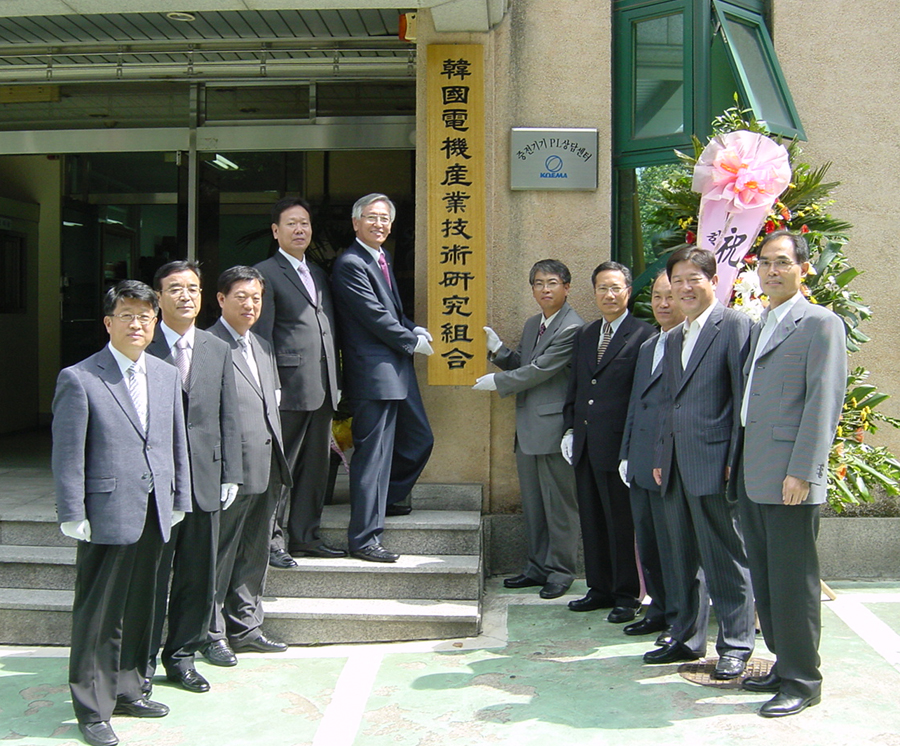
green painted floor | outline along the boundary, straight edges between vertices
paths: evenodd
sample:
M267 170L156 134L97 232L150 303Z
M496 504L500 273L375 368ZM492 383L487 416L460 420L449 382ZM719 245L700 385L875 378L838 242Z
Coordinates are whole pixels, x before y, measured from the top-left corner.
M765 721L754 713L767 696L743 693L734 686L706 687L689 682L678 673L678 666L643 666L640 655L652 646L652 638L627 638L599 612L576 614L565 609L565 599L543 602L531 591L505 591L495 579L488 583L483 636L473 639L441 642L295 648L282 655L243 655L237 668L223 669L197 663L213 690L200 696L158 682L153 697L171 706L170 716L159 720L113 719L113 725L123 744L164 746L262 744L282 746L427 746L501 744L560 746L571 744L757 744L761 746L818 746L836 744L900 746L900 583L834 583L838 600L823 602L823 704L791 718ZM66 680L66 649L0 647L0 740L32 746L81 744L73 719ZM756 657L769 658L760 639ZM570 598L585 588L577 583Z

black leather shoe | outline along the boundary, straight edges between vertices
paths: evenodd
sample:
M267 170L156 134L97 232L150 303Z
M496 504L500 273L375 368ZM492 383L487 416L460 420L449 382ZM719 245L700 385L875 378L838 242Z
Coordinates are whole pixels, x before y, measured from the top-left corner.
M744 679L741 685L744 690L752 692L767 693L780 691L781 679L778 675L771 672L763 676L751 676Z
M590 592L581 599L572 600L568 604L568 608L573 611L580 612L584 612L614 607L615 603L613 599Z
M655 633L668 629L665 620L661 618L650 619L645 617L645 618L632 624L626 625L623 629L624 635L635 636Z
M219 639L208 643L201 651L203 656L210 664L223 667L231 667L237 665L238 661L233 651L228 642L224 639Z
M671 635L671 627L666 627L658 636L656 639L655 644L660 647L665 646L674 641Z
M676 662L691 661L698 660L701 656L695 653L689 648L680 642L673 640L672 642L660 648L648 652L643 655L644 662L650 664L667 664Z
M231 642L232 648L235 652L259 652L263 653L282 652L288 650L288 645L282 642L273 640L268 638L265 635L261 634L256 637L251 639Z
M758 713L762 717L770 718L787 716L799 713L808 707L818 705L822 699L820 695L807 698L779 693L771 700L762 705Z
M380 544L373 544L354 551L350 551L351 556L361 559L374 562L391 563L395 562L399 559L399 555L389 551Z
M565 594L570 586L560 583L546 583L539 593L540 597L548 600L558 598Z
M740 677L744 672L747 662L734 656L725 655L720 657L716 664L715 669L710 677L717 680L730 680Z
M503 582L504 588L515 589L541 586L546 585L522 574L519 575L505 579Z
M142 718L157 718L166 716L169 712L169 708L164 704L152 701L145 698L129 701L128 700L118 699L112 713L113 716L126 716Z
M180 684L185 689L191 692L200 693L209 691L210 687L208 681L193 668L189 668L181 671L177 671L167 672L167 679L171 682Z
M607 622L618 624L628 622L632 622L640 611L640 607L615 606L610 612L607 618Z
M281 549L276 550L270 550L269 557L269 565L272 567L284 569L297 567L297 564L291 556L285 551Z
M389 517L403 516L408 515L412 512L412 508L410 505L396 504L386 505L386 510L385 515Z
M291 557L306 556L320 558L339 558L348 556L345 550L332 547L324 542L315 547L306 549L290 550Z
M111 727L110 723L106 721L101 722L83 723L78 723L79 728L85 741L92 746L116 746L119 742L118 738Z

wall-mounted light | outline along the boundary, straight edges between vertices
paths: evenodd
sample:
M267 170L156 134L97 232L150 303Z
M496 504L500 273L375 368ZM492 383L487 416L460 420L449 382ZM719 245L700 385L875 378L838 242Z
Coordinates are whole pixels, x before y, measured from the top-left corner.
M236 163L217 153L213 159L209 161L209 165L223 171L238 170L240 168Z
M193 14L186 12L180 12L174 11L166 13L166 16L169 20L181 22L193 22L197 19Z
M401 40L411 42L416 42L416 12L400 13L399 20L399 28L398 35Z

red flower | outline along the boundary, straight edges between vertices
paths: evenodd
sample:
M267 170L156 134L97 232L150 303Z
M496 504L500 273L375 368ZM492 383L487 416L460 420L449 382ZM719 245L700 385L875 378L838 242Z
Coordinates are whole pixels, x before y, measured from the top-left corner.
M782 209L780 213L786 222L787 221L791 219L791 214L789 210L785 207Z
M768 218L764 227L767 234L771 233L776 230L776 225L774 221Z
M685 238L686 244L694 244L696 241L696 237L695 233L691 231L687 231Z
M805 223L804 225L802 225L800 230L801 234L805 234L811 231Z

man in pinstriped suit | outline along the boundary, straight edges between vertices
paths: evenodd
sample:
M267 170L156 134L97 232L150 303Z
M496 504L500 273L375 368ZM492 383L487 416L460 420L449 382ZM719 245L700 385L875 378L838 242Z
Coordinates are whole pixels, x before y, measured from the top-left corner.
M820 701L821 683L818 650L820 631L820 579L816 544L820 507L827 497L827 471L829 455L845 396L847 368L845 335L842 322L834 313L806 301L799 289L809 267L809 250L803 237L782 230L768 235L759 251L758 275L771 304L753 330L751 353L745 368L746 386L742 402L743 446L730 490L737 494L761 627L767 646L778 658L768 675L744 679L743 688L755 692L776 692L776 696L760 708L759 715L769 718L795 714Z
M215 603L207 643L201 652L214 665L229 666L237 664L235 652L282 652L288 648L283 642L269 639L261 631L263 616L261 599L265 585L272 522L282 487L291 485L291 474L284 452L278 407L280 387L274 354L268 342L249 331L258 318L263 302L265 280L260 271L253 267L237 266L224 271L219 279L217 298L222 311L221 317L208 331L231 346L240 418L242 441L243 482L233 505L221 514L216 569Z
M686 594L695 580L699 566L703 567L719 626L716 648L720 656L712 677L718 679L733 679L742 675L755 643L754 613L746 555L735 503L726 500L726 485L736 449L743 368L749 345L750 319L742 313L723 307L716 299L716 261L713 252L687 246L671 255L666 268L677 301L686 321L669 332L666 343L666 400L660 446L654 476L662 488L665 513L672 538L673 594ZM647 663L668 663L705 656L709 606L702 606L694 616L689 598L676 598L679 613L669 643L644 655Z

